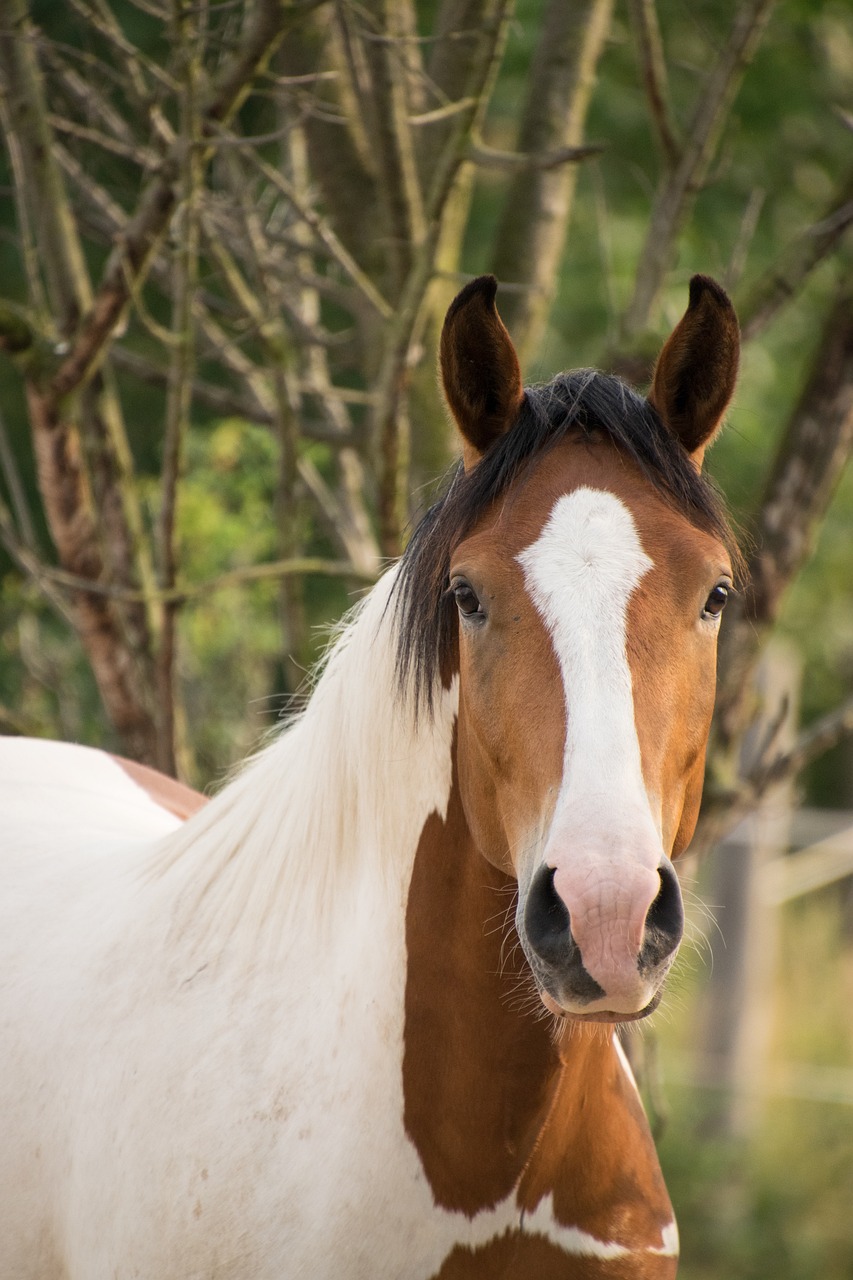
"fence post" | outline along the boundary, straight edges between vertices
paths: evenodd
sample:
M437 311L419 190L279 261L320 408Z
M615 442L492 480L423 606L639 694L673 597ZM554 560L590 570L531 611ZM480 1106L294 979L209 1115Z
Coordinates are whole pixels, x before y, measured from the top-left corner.
M721 1136L746 1137L753 1129L761 1110L773 1024L778 943L778 914L762 894L762 870L768 861L788 849L794 797L794 781L787 780L768 789L753 814L716 847L712 855L708 903L721 931L712 937L713 966L704 999L705 1010L700 1040L702 1074L718 1087L706 1121L707 1130ZM796 654L787 646L775 641L766 650L756 678L761 714L746 736L740 764L745 771L773 734L774 749L783 750L792 744L796 731L801 664Z

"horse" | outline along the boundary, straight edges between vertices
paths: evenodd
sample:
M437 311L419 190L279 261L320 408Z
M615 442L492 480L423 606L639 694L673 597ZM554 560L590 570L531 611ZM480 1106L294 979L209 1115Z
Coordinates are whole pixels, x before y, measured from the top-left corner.
M451 304L440 336L440 379L461 439L462 460L444 492L415 530L403 556L367 594L333 643L306 708L209 800L149 770L85 746L6 738L0 771L2 825L0 1275L18 1280L92 1280L96 1277L227 1280L408 1280L662 1278L676 1275L679 1234L619 1027L654 1010L683 935L683 903L673 862L689 842L697 819L714 694L716 639L737 553L723 507L700 467L734 392L740 340L726 293L710 278L694 276L685 313L660 352L647 399L613 376L584 369L524 390L514 346L497 312L494 277L471 280Z

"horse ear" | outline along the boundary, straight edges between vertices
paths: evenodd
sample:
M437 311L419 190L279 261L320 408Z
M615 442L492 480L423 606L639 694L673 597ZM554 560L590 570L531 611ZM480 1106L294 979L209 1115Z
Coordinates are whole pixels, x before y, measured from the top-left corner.
M701 468L705 451L718 433L735 388L739 362L740 332L735 311L725 291L711 278L695 274L690 281L688 309L662 349L655 368L652 386L648 398L668 428L682 443L697 467Z
M446 315L440 342L440 369L445 396L461 433L465 469L470 470L494 442L510 428L516 417L524 395L518 359L510 337L499 316L495 304L497 282L494 276L486 275L473 280L456 296Z

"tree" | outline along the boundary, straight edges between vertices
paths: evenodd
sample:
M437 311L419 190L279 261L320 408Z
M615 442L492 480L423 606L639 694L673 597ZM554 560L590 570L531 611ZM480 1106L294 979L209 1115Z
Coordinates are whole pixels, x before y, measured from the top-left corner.
M561 332L574 333L578 356L645 378L669 306L692 269L717 271L737 293L748 341L772 353L784 307L826 317L812 366L774 407L788 418L753 524L762 536L722 656L720 725L709 814L801 761L766 758L746 780L731 766L750 710L748 674L820 527L851 445L850 298L836 282L848 243L853 175L842 167L845 122L833 114L832 4L812 23L809 7L788 3L774 30L771 0L743 0L657 16L653 0L632 0L625 12L608 0L524 0L514 13L508 0L326 0L239 0L227 5L74 0L67 12L26 0L10 0L0 39L3 132L14 211L8 225L0 340L16 370L9 398L22 389L38 477L30 479L22 414L10 409L0 452L4 489L0 527L16 609L45 635L71 634L92 669L105 715L98 728L80 707L65 717L144 761L197 778L221 766L236 711L217 717L222 685L212 678L209 694L192 668L244 611L262 664L235 638L240 695L297 690L314 648L310 627L403 547L412 495L446 465L450 445L431 374L436 325L458 284L474 271L493 268L504 283L503 309L531 368ZM18 698L26 683L27 643L18 643L4 670L12 726L63 730L61 697ZM794 65L799 109L819 121L820 131L790 128L785 155L765 154ZM273 535L241 529L239 510L255 510L263 491L274 510ZM792 197L782 180L808 164L817 194ZM264 631L271 582L278 585L280 640ZM820 742L849 725L849 709L830 708ZM792 63L784 22L808 37ZM561 350L554 363L579 362Z

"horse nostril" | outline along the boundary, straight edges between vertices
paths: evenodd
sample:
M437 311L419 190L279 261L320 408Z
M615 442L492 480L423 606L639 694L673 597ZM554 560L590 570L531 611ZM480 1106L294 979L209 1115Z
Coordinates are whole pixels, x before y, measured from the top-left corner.
M670 860L665 858L658 869L660 888L647 914L645 929L645 939L640 955L640 967L641 971L658 965L677 948L682 936L684 925L684 914L682 896L677 876Z
M570 914L554 885L555 869L542 864L534 874L524 903L522 941L535 972L541 973L542 963L559 977L560 985L571 991L575 1000L590 1001L603 997L606 993L585 969L579 948L572 934Z
M530 885L524 910L524 923L529 943L541 958L552 965L566 960L575 945L571 935L569 912L558 894L554 885L555 868L542 865L537 870Z

